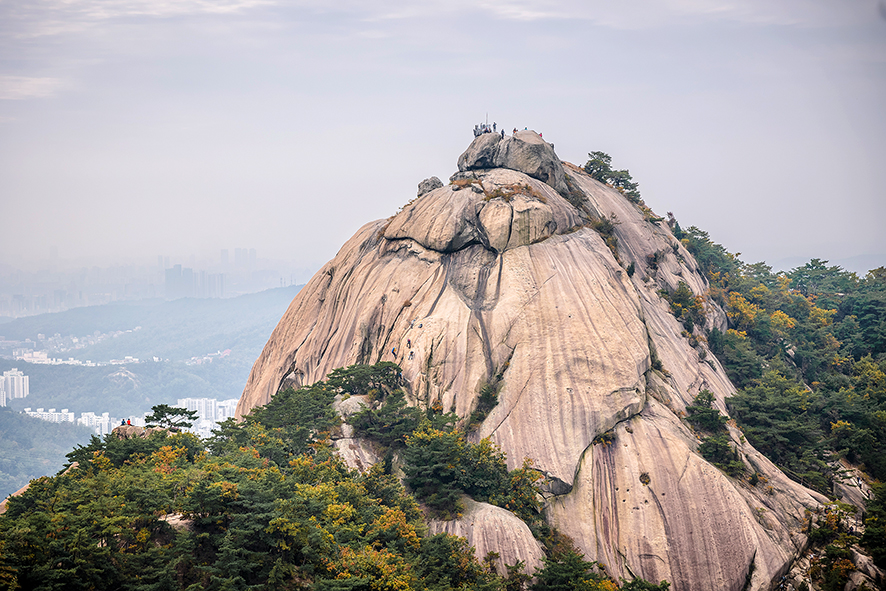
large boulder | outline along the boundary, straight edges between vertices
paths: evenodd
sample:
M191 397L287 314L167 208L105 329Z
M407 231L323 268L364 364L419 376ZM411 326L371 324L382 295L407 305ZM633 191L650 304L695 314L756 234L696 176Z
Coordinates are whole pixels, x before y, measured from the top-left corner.
M466 497L462 501L465 507L464 513L456 519L448 521L433 520L428 523L429 535L444 533L465 538L468 544L474 548L476 558L482 562L489 552L496 552L498 555L493 562L499 575L507 575L507 565L513 565L520 561L524 562L524 572L530 575L543 566L544 551L526 524L510 511L487 503L476 502Z
M420 182L418 186L417 196L420 197L424 195L437 188L444 187L442 182L437 176L432 176Z

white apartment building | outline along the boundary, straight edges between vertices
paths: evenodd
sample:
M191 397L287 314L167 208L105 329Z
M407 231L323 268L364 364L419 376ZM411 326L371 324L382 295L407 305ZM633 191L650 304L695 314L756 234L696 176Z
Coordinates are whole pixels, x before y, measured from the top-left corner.
M198 412L198 419L189 430L202 438L207 438L211 436L213 430L218 428L218 423L234 416L238 399L231 399L220 401L216 399L200 398L177 399L177 407Z
M218 402L216 413L216 421L221 422L229 418L234 417L236 409L239 399L230 399Z
M178 399L176 406L191 411L197 411L198 416L201 420L216 421L217 399L201 398L186 398L184 399Z
M92 412L83 412L77 422L79 424L93 429L96 434L101 436L109 434L113 428L112 421L107 411L98 416Z
M0 380L0 389L3 393L0 397L2 400L2 406L6 406L7 402L13 399L22 398L26 398L29 393L29 378L16 368L5 372Z
M57 412L55 408L51 408L47 411L42 408L37 408L35 412L29 408L25 408L24 412L31 417L38 418L50 422L58 423L65 422L69 422L73 423L75 420L74 413L68 410L63 408L61 412Z

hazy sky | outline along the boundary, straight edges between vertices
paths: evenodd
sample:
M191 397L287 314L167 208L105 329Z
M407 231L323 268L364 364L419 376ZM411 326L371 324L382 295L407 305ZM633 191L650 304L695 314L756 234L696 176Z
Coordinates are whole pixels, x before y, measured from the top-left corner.
M616 168L629 168L647 203L660 215L672 210L683 226L697 225L748 262L817 257L833 260L864 254L886 255L886 5L883 0L667 0L655 2L452 0L413 3L383 0L338 1L212 0L0 0L0 263L45 259L56 244L61 258L90 257L106 261L170 254L216 256L220 248L251 247L266 256L319 267L365 222L389 216L415 195L417 182L433 174L446 180L485 114L502 126L541 130L562 159L583 165L590 150L608 151Z

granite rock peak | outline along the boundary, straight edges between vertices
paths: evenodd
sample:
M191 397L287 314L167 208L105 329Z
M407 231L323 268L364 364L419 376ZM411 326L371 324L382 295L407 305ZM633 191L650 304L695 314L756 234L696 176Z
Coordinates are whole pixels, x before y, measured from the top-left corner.
M552 146L532 131L512 135L482 134L462 154L450 183L427 190L391 218L365 224L296 296L254 366L237 409L238 417L267 402L280 388L317 382L335 367L392 360L402 367L410 404L426 407L437 402L466 418L476 406L481 386L501 376L498 404L470 437L489 437L504 449L511 469L528 457L549 477L545 513L549 521L574 540L589 559L605 563L612 576L670 581L675 591L765 589L786 572L806 543L803 513L826 500L787 478L731 427L731 440L749 471L764 475L769 484L755 486L728 476L699 456L697 436L681 417L702 388L714 393L717 407L726 414L725 399L736 391L702 339L689 339L659 293L684 284L704 298L708 285L695 260L664 224L616 190L591 179L581 168L557 159ZM470 536L504 556L517 556L531 546L516 529L513 536L466 531L470 523L510 523L488 507L475 507L489 518L435 528ZM725 329L726 315L716 303L707 300L705 326ZM355 440L343 445L355 465L373 461ZM595 220L614 221L609 240L593 229ZM509 539L520 540L522 550L506 547Z

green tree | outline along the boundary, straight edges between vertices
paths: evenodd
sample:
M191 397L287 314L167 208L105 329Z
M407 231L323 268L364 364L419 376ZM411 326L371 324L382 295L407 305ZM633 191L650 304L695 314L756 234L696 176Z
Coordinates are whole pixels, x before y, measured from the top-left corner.
M190 411L186 409L171 406L164 404L152 406L152 414L145 417L146 426L151 427L158 427L170 429L189 428L198 417L197 411Z
M714 396L709 390L702 390L694 399L694 404L686 407L688 414L687 420L698 428L711 433L721 432L725 428L726 418L713 406Z
M633 202L638 203L641 201L638 185L632 178L628 170L613 170L611 166L611 156L603 152L597 151L589 153L589 159L583 167L585 171L593 178L605 184L608 184L618 189Z
M876 483L872 486L873 498L867 502L867 516L865 520L865 531L860 540L861 544L870 552L875 564L881 568L886 568L886 483Z

